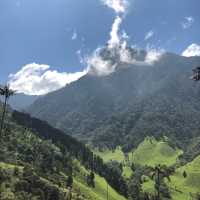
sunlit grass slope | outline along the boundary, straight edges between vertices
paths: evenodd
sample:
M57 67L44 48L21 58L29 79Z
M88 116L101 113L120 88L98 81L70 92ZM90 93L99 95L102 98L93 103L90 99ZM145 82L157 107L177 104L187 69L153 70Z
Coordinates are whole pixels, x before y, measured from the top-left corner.
M178 149L174 149L167 144L169 143L162 141L157 141L155 138L151 137L147 137L137 148L136 150L131 153L129 153L130 160L134 163L136 163L142 165L154 166L160 164L169 166L175 164L177 160L179 155L182 154L182 151Z
M121 149L121 147L117 147L114 151L110 150L106 149L107 150L101 151L95 150L94 152L104 160L104 162L115 161L117 161L124 164L123 167L123 176L128 178L129 177L132 175L132 171L130 167L130 163L127 163L125 160L125 156Z
M75 175L74 186L76 189L81 191L81 194L85 196L89 200L105 200L107 196L107 183L105 179L96 174L95 175L95 188L88 187L86 184L85 177L86 174L89 174L89 170L88 172L84 167L80 166L80 173ZM126 200L123 196L119 195L113 188L108 185L108 194L109 200Z
M111 151L107 150L102 152L95 152L99 155L106 161L114 160L125 163L124 171L123 172L124 176L129 177L131 176L131 170L128 164L132 162L136 164L151 166L154 166L159 164L164 165L170 166L175 164L178 160L178 156L182 154L182 150L178 149L174 149L165 141L158 141L152 137L148 137L140 144L139 144L137 148L128 154L129 162L125 162L125 157L119 146L115 151ZM169 187L171 195L173 200L186 200L190 199L195 198L195 195L199 192L200 194L200 156L199 156L191 162L177 169L174 175L171 176L171 182L166 181L166 183ZM146 182L142 185L143 191L154 194L155 193L154 186L154 181L147 177L146 178ZM183 174L184 170L186 172L187 176L184 178Z
M145 177L146 181L146 182L143 183L142 186L143 191L147 193L154 194L155 194L154 184L155 186L155 184L153 180L148 177Z
M177 169L175 174L171 178L171 182L169 183L168 184L170 188L172 195L173 199L178 200L180 199L183 200L191 199L195 194L199 192L200 194L200 156L199 156L191 162L184 166ZM183 174L184 170L186 172L187 176L184 178Z
M106 199L107 191L107 183L104 178L100 177L99 175L95 174L95 188L91 188L86 184L85 175L90 173L85 168L78 164L78 162L77 161L77 166L81 172L74 174L73 193L72 200L76 199L77 194L81 194L80 199L89 200L104 200ZM19 177L13 175L14 171L16 168L18 169L20 174L22 175L23 171L23 167L15 165L8 164L6 163L0 162L0 168L5 169L7 173L12 174L12 178L9 182L10 187L3 186L7 183L2 185L3 194L0 194L2 198L7 200L8 199L15 199L13 194L12 189L17 181L19 181ZM108 185L108 190L109 200L126 200L126 199L117 193L113 188ZM69 191L67 189L57 185L53 184L49 181L48 180L41 177L40 179L50 185L53 185L57 187L64 192L65 192ZM60 174L67 179L67 176L63 173Z
M124 161L124 154L121 149L121 147L117 147L116 149L112 151L113 150L109 150L107 149L103 151L100 151L96 150L93 152L98 155L106 162L113 160L115 161L122 162Z
M181 167L176 170L175 174L170 177L171 181L165 181L169 188L172 199L173 200L184 200L195 199L196 194L200 192L200 156L199 156L191 162L186 165ZM143 184L143 191L154 194L153 193L155 192L154 187L154 183L151 179L147 179L148 181L144 183ZM186 174L188 175L184 178L183 174L185 170Z
M162 140L158 141L153 137L148 137L140 144L139 144L137 148L128 153L128 155L126 158L125 156L121 149L121 147L119 147L112 151L107 149L103 151L101 151L95 150L95 153L101 157L106 162L113 161L117 161L122 163L126 166L123 167L123 175L126 177L130 177L132 173L132 171L130 167L131 163L150 166L154 166L159 164L164 165L170 166L176 163L179 155L183 153L182 150L176 149L172 149L167 142L167 138L165 142Z
M137 148L128 154L129 160L131 162L136 163L142 165L154 166L158 164L165 165L169 166L175 164L177 160L179 155L183 153L182 150L176 149L171 148L168 143L163 141L157 141L155 138L151 137L147 137ZM105 162L107 162L113 160L120 162L121 162L125 161L125 157L120 147L118 147L115 151L107 150L101 152L96 150L95 153L101 157L102 157Z

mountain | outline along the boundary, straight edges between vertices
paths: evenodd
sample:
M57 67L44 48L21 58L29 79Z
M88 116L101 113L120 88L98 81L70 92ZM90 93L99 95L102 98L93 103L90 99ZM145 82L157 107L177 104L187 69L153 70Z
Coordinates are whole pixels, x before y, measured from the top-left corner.
M182 148L186 148L190 140L199 136L200 122L199 124L200 102L200 84L191 80L192 70L195 67L200 65L200 57L194 57L188 58L170 53L165 53L156 61L149 64L145 62L145 54L143 51L136 61L128 64L121 62L109 53L110 52L103 52L104 58L118 64L117 65L114 72L106 76L96 76L94 73L88 74L77 81L59 90L44 96L35 101L27 110L31 115L47 121L52 125L85 142L96 146L114 148L120 144L124 150L129 150L133 148L143 141L146 136L162 137L166 135L171 139L171 143Z
M153 166L162 166L162 170L170 176L168 181L161 176L160 189L161 199L171 200L172 199L177 200L181 199L186 200L192 196L195 200L199 198L199 182L200 172L199 167L200 156L198 156L190 162L184 165L180 166L179 155L183 153L180 149L172 148L168 143L168 138L166 137L161 140L157 140L153 137L146 137L144 141L139 144L137 148L127 154L122 152L120 147L114 151L97 151L94 153L82 143L61 131L52 127L47 123L38 119L34 118L27 114L16 111L12 112L8 110L2 134L0 140L0 200L24 200L28 199L49 200L103 200L107 199L107 194L109 200L121 200L134 199L146 200L147 199L155 199L156 189L156 183L152 175ZM119 192L124 194L124 196L119 194Z
M138 199L142 200L149 199L157 199L158 192L162 199L185 200L189 198L199 199L199 159L200 153L199 114L200 110L199 101L199 83L190 80L192 68L200 64L200 57L186 58L173 54L167 53L155 62L149 64L145 60L146 55L140 57L133 64L123 63L106 52L105 58L119 64L115 66L115 71L106 76L97 76L94 70L78 81L69 85L62 89L39 98L28 108L32 115L8 109L0 140L0 200L23 200L27 199L50 200L84 200L101 200L108 199L115 200ZM90 144L86 145L72 136ZM0 117L2 111L0 103ZM41 120L33 116L40 116ZM46 121L50 122L52 126Z
M40 96L31 95L27 95L22 93L18 93L16 94L11 98L10 99L9 103L12 108L18 110L24 110L32 104L34 103L34 101ZM0 95L0 100L2 100L2 98Z

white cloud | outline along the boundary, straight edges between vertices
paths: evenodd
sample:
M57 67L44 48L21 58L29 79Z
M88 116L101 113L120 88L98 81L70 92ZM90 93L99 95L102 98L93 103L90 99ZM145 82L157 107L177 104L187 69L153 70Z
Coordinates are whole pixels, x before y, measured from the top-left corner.
M108 60L104 60L100 54L102 48L97 48L92 55L84 59L87 64L88 73L91 74L98 76L105 76L110 74L114 72L116 67L116 65L110 62L112 61Z
M122 63L126 64L133 64L134 60L135 61L132 57L130 52L127 48L127 45L125 41L124 42L124 43L119 46L117 46L113 48L104 48L100 47L94 51L94 52L92 55L85 58L85 63L86 61L88 73L93 75L100 76L106 76L112 73L116 70L116 68L120 63L120 67ZM103 55L102 53L103 51Z
M85 59L85 58L82 53L81 49L80 49L76 51L76 55L78 56L79 61L82 65L86 64Z
M135 64L140 65L150 65L159 60L161 56L164 52L164 50L152 48L148 48L146 56L144 60L138 59L141 52L136 50L132 50L128 47L127 42L129 38L128 34L124 31L120 31L120 26L122 23L124 18L124 14L126 14L129 5L127 0L101 0L104 4L115 11L116 17L112 25L110 33L110 38L107 43L109 45L105 48L101 47L94 51L94 53L90 56L88 56L84 59L87 66L88 73L93 74L99 76L105 76L110 74L114 72L118 66L120 67L124 67ZM151 29L146 36L146 40L150 39L155 34ZM137 53L139 55L133 55Z
M129 60L129 52L126 51L126 41L130 38L124 30L122 33L119 33L121 24L124 16L127 11L128 5L129 5L127 0L101 0L102 3L108 7L112 9L113 9L116 14L116 17L112 25L110 33L110 38L107 43L108 44L107 49L112 55L113 56L117 56L119 59L119 61L125 61ZM100 54L100 52L104 49L102 48L97 48L93 53L91 56L88 56L84 59L86 64L87 64L87 68L90 74L94 74L98 76L104 76L114 72L118 62L114 62L108 59L103 58Z
M108 42L109 46L109 48L113 48L120 45L122 39L123 40L127 40L129 37L125 31L120 35L119 33L120 29L120 25L122 24L123 18L125 16L120 16L120 14L124 14L123 15L127 12L127 7L128 9L129 4L127 0L100 0L104 3L103 4L114 10L116 14L116 17L112 25L110 34L110 38Z
M165 50L163 49L158 49L147 47L147 54L145 60L146 63L149 64L153 64L160 59L165 52Z
M118 14L122 13L122 14L126 13L128 6L128 1L126 0L100 0L102 1L104 5L109 6L107 7L111 8Z
M120 41L121 39L119 35L119 31L121 23L122 23L122 20L118 15L115 19L114 24L113 22L112 28L110 34L110 40L108 42L110 48L113 48L120 45Z
M122 39L127 40L129 40L130 36L123 30L122 35Z
M118 55L120 59L120 62L128 64L132 64L136 62L136 61L132 56L130 51L127 47L127 43L128 42L124 41L123 42L118 50L118 54L120 55Z
M120 52L119 57L120 55L120 62L128 64L146 65L151 65L153 64L160 59L165 52L165 50L163 49L158 49L151 47L147 47L146 51L146 55L144 59L145 60L138 60L136 57L132 56L132 55L129 49L127 48L127 44L124 44L124 47L122 44L122 46L119 52ZM139 49L136 50L138 55L141 53Z
M125 16L121 16L118 14L125 14L127 9L128 3L127 1L113 0L101 0L104 4L113 9L116 13L116 17L112 25L110 33L110 38L107 43L108 44L106 48L101 47L94 51L94 53L90 56L88 56L84 59L87 66L88 73L99 76L105 76L110 74L115 71L117 66L121 67L125 67L133 64L144 65L150 65L159 60L164 51L162 50L158 50L154 48L149 48L146 56L143 60L139 58L141 52L136 50L132 50L128 47L127 42L129 39L129 37L125 31L120 32L120 26ZM146 39L148 39L154 35L154 31L150 31L148 34ZM122 7L119 5L124 5Z
M78 36L77 32L75 30L72 35L72 39L71 37L72 40L76 40Z
M192 16L188 16L190 17L185 17L183 22L181 24L183 29L187 29L191 27L195 20L194 19Z
M149 30L151 31L147 32L144 39L147 40L148 40L154 36L154 31L153 30Z
M187 49L182 52L182 56L189 57L196 56L200 56L200 45L194 43L192 44L191 45L187 47Z
M114 72L115 72L116 68L119 67L121 68L126 67L131 67L131 65L152 65L160 59L165 52L165 50L163 49L157 49L153 47L147 47L146 51L146 55L143 60L137 58L140 57L142 51L138 49L131 49L127 47L127 44L125 40L120 46L113 48L98 48L92 55L85 58L85 61L87 65L87 69L88 73L93 75L100 76L106 76Z
M63 72L61 73L55 70L50 70L50 66L46 65L42 65L34 63L33 63L22 67L17 73L9 75L9 83L11 87L13 90L17 90L17 92L21 92L30 95L42 95L59 89L65 86L65 85L75 81L86 74L88 72L85 70L81 72L69 73Z

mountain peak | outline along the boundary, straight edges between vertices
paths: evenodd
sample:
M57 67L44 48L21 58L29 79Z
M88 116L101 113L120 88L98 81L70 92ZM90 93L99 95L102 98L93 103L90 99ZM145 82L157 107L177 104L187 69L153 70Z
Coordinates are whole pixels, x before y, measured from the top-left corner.
M155 62L160 59L161 55L163 55L165 51L161 50L152 49L148 51L147 51L130 47L127 46L126 43L123 43L119 45L111 48L109 46L103 47L105 48L100 48L95 51L92 56L87 59L88 69L88 73L93 75L100 76L104 76L108 75L121 68L127 68L128 66L135 65L151 65Z

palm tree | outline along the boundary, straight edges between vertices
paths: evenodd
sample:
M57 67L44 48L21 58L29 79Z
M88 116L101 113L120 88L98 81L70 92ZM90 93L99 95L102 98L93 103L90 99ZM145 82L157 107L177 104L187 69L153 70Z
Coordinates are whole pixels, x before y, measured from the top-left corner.
M10 96L13 96L15 93L15 91L11 90L9 85L4 85L6 86L0 87L0 95L5 97L4 98L3 108L1 120L0 131L0 138L2 137L2 133L4 124L5 117L7 105L8 99L9 101Z
M150 170L152 173L152 178L156 179L155 180L155 189L157 192L156 196L156 200L160 200L161 198L161 190L160 192L161 185L163 178L167 178L169 182L170 180L170 176L172 172L173 174L173 171L172 170L168 170L166 166L165 165L161 166L162 165L159 165L155 166L156 167L150 169Z
M109 196L109 190L108 181L107 184L107 192L106 197L107 195L107 200L108 200Z

